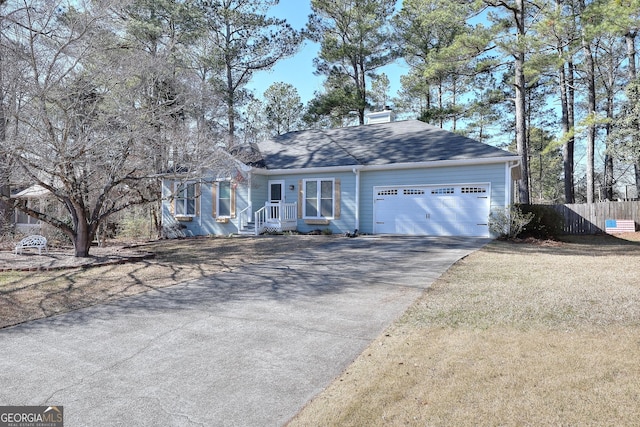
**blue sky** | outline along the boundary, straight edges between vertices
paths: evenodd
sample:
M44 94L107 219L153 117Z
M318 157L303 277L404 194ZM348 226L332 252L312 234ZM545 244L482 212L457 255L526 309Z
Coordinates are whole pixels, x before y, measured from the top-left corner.
M317 56L319 46L306 40L297 54L292 57L282 60L270 71L255 73L249 85L249 89L253 90L256 96L261 97L265 90L272 84L278 82L290 83L296 88L302 100L306 104L313 96L314 92L322 89L324 77L314 75L313 59ZM310 0L280 0L279 4L270 9L269 14L286 20L293 28L298 29L304 28L311 13ZM408 68L394 64L385 67L380 71L386 73L391 83L391 91L390 96L395 96L400 86L399 80L400 75L408 73Z

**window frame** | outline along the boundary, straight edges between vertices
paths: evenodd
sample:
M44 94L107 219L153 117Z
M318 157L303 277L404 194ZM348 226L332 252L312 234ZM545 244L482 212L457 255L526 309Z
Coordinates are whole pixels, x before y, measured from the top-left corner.
M314 220L320 220L322 219L331 220L336 218L336 178L308 178L302 180L303 189L302 194L302 215L303 219ZM322 216L322 182L331 182L331 216ZM315 216L308 215L307 210L307 202L308 198L307 189L307 183L314 182L316 183L316 195L315 199L317 203L317 215Z
M232 203L233 197L233 183L229 180L223 180L221 181L216 181L216 198L215 202L216 206L216 210L215 210L217 218L233 218L233 207ZM221 197L221 185L226 183L229 187L228 199L226 198L229 202L228 204L229 212L227 215L220 214L220 209L221 203L220 205Z
M216 219L217 222L225 223L237 217L237 189L238 183L232 179L222 179L211 182L211 216ZM229 215L219 215L220 205L220 191L221 183L229 185Z
M183 183L179 182L175 183L174 212L174 217L189 217L193 218L198 216L198 206L199 201L198 186L198 182L194 181L188 181ZM189 203L188 205L189 200L193 200L193 213L188 213ZM193 197L188 197L188 192L189 186L193 186ZM179 213L179 206L182 205L182 213ZM186 193L186 198L182 195Z

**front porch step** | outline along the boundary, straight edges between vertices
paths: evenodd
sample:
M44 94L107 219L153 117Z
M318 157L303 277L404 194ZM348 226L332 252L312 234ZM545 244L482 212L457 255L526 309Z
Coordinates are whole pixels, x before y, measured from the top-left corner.
M253 222L249 222L241 229L238 232L239 235L254 235L255 233L255 223Z
M289 227L285 227L279 222L274 222L266 221L262 226L262 230L269 232L276 232L296 230L295 225L293 228ZM249 222L241 229L236 233L239 235L255 235L256 226L254 222Z

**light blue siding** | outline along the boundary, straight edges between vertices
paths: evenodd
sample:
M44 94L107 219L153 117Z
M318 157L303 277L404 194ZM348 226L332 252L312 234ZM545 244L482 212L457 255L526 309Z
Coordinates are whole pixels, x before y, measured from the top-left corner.
M251 179L251 193L253 212L254 212L261 208L264 204L268 197L268 180L271 178L261 175L253 175Z
M215 181L207 180L203 180L199 181L200 191L198 199L198 210L197 215L191 218L191 221L178 221L173 214L171 195L173 191L174 181L164 180L162 184L162 194L163 198L162 209L162 223L165 233L173 231L186 236L226 235L238 233L237 218L230 219L228 223L224 223L216 222L216 218L213 215L213 204L216 202L213 199L213 188L216 184ZM248 206L248 182L237 183L235 188L236 198L236 214Z
M504 163L482 165L366 171L360 171L360 190L359 231L363 233L373 233L374 215L374 187L387 186L486 184L490 184L491 210L502 210L507 202L506 197L507 185L505 181L506 168ZM270 175L252 175L250 181L239 182L236 187L236 215L248 207L250 201L253 213L263 207L268 198L268 181L284 181L283 191L287 203L299 202L299 182L305 179L334 179L340 182L340 216L330 220L328 224L310 224L302 218L297 219L297 228L299 232L306 233L311 231L329 229L334 235L353 231L356 227L356 173L349 171L347 172ZM170 198L172 191L173 181L163 181L162 186L162 219L164 227L180 227L185 235L228 235L238 232L238 218L231 219L228 223L218 223L213 215L213 191L214 181L203 179L200 183L199 212L191 221L177 221L173 215Z
M299 202L299 182L304 179L335 179L340 181L340 217L330 220L328 225L309 224L302 218L298 218L297 225L298 232L307 233L314 230L323 230L328 229L334 234L342 234L348 231L353 231L355 224L355 174L352 172L342 172L340 173L321 173L286 175L271 175L267 177L260 177L261 183L263 178L264 180L262 187L258 192L254 186L252 198L254 202L254 211L262 207L268 196L268 181L274 181L281 180L285 181L284 190L287 203ZM290 190L290 186L293 186L293 190Z
M491 210L503 209L505 205L505 167L504 163L495 164L414 169L374 171L362 171L360 181L360 204L361 208L360 215L360 231L364 233L373 233L374 210L373 188L379 186L397 186L457 184L489 183L491 187Z

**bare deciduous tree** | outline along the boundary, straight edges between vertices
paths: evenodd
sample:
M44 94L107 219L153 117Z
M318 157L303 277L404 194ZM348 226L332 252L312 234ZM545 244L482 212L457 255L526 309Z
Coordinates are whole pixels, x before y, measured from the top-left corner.
M111 215L133 205L154 201L160 198L154 159L156 147L146 143L156 135L155 120L171 120L174 109L147 104L141 95L145 89L145 68L149 62L137 60L122 38L125 33L112 13L113 9L110 3L23 0L6 6L13 7L4 41L12 44L20 54L20 65L27 69L23 74L16 130L6 136L0 155L10 157L23 178L13 184L22 187L38 185L48 190L64 207L59 214L39 211L20 200L13 200L13 204L26 213L61 230L73 241L76 256L86 257L99 227ZM205 162L215 150L199 149L192 138L189 126L185 124L170 136L175 145L184 147L181 152L198 152L198 162ZM199 166L187 165L187 170L196 171Z

